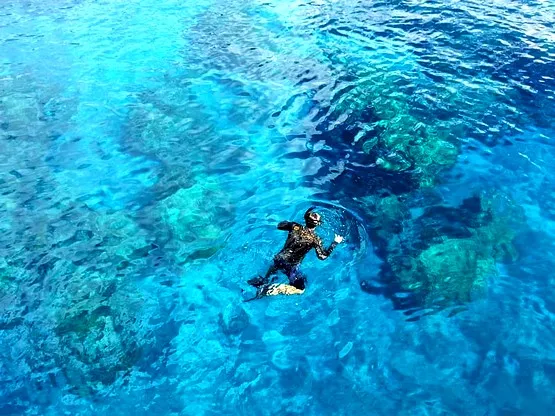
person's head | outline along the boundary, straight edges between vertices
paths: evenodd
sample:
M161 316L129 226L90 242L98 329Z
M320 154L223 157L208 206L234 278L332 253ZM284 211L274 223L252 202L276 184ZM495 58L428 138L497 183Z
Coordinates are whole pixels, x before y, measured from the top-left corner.
M311 228L311 229L315 228L319 225L321 224L321 216L317 213L313 211L312 207L305 212L304 217L306 225L307 228Z

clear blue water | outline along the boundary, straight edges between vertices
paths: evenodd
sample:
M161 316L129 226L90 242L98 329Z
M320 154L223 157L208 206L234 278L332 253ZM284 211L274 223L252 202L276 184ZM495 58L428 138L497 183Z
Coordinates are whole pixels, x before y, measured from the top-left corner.
M280 1L76 0L16 0L0 4L0 415L223 415L555 415L555 193L555 3L547 1L446 2L319 0ZM309 205L316 205L325 218L320 235L329 243L335 230L347 238L326 263L310 255L302 266L310 281L305 295L243 303L247 279L265 271L285 236L274 228L279 219L298 220Z

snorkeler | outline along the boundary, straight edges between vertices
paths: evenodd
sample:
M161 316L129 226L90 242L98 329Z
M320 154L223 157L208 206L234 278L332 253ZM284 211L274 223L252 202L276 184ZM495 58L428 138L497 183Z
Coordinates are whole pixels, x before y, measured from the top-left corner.
M249 280L248 283L253 286L258 288L256 296L250 300L258 299L264 296L302 294L306 286L306 279L299 269L301 263L308 252L314 248L319 259L324 260L330 255L337 245L343 241L343 237L336 234L334 240L327 249L324 248L321 240L315 232L315 228L321 224L321 216L311 208L306 211L304 215L306 227L294 222L284 221L280 222L277 226L278 230L288 231L288 236L283 248L274 258L273 264L269 269L264 277L260 276ZM274 283L277 278L275 275L280 271L282 272L289 278L289 284L278 284ZM270 277L275 276L270 283Z

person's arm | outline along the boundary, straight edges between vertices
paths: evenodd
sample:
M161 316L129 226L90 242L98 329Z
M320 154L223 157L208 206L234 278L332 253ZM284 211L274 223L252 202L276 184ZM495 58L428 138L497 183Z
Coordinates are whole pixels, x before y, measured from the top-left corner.
M295 223L294 222L284 221L280 221L282 222L278 223L277 228L280 230L286 231L290 231L293 229L293 225L295 225Z
M327 249L324 248L321 239L318 237L316 237L315 246L315 248L317 256L320 260L324 260L331 255L331 254L337 245L343 241L343 237L339 236L340 235L335 235L335 239L334 240Z

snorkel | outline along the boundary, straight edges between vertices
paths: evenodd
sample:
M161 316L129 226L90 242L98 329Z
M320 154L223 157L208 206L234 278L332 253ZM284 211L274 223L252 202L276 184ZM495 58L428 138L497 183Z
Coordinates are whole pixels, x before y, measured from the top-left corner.
M321 217L318 213L314 212L314 207L311 207L305 212L304 217L306 225L307 228L312 229L316 228L317 226L321 225Z

